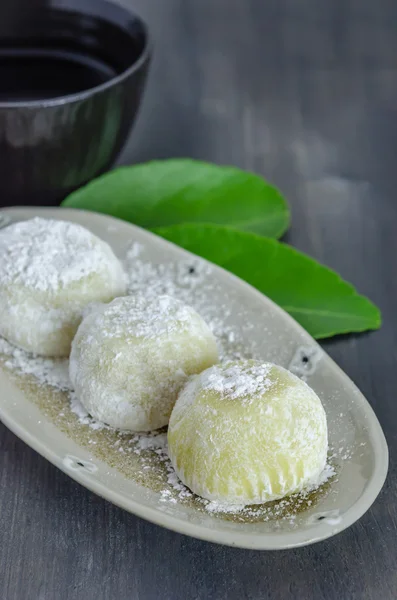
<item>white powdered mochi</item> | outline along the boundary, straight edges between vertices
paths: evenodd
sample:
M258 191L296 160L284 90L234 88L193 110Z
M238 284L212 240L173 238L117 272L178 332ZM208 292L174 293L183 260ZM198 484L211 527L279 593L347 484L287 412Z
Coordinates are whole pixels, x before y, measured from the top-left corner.
M268 363L245 360L212 367L191 380L180 394L171 415L168 432L168 445L170 458L177 474L183 483L197 494L209 500L227 504L257 504L281 498L317 484L326 464L328 445L326 415L320 400L310 387L284 368Z
M166 425L179 392L190 375L199 373L218 361L218 353L215 339L210 329L194 309L169 296L147 298L140 296L130 296L117 299L107 305L96 307L82 322L73 341L70 362L70 377L78 399L93 417L115 428L134 431L149 431Z
M107 302L126 292L126 278L121 265L109 246L80 225L62 221L35 218L13 224L0 231L0 335L20 348L43 356L60 357L69 355L72 340L82 317L83 310L90 302Z

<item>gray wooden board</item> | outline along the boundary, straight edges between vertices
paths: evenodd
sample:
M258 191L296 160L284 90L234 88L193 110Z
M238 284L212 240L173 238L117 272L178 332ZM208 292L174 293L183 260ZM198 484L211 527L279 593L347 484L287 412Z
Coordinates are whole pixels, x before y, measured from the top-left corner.
M262 553L223 547L191 539L154 526L120 510L88 492L37 455L0 424L0 600L231 600L235 599L394 600L397 596L397 492L396 459L397 450L396 351L397 328L396 227L397 219L397 4L392 0L172 0L123 0L124 4L135 8L149 21L155 42L155 59L140 120L122 156L121 163L173 156L190 156L253 169L277 184L290 200L294 221L286 240L337 270L383 308L384 324L381 332L327 342L323 346L365 393L380 419L390 447L390 471L384 490L370 511L351 529L323 543L298 550Z

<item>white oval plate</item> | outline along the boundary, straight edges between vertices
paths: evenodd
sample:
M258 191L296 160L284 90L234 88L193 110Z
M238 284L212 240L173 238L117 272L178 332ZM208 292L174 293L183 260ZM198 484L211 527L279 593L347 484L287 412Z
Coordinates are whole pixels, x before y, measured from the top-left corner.
M49 407L65 400L56 391L46 385L46 401L38 402L32 385L25 386L5 368L0 368L0 418L15 434L55 465L90 490L132 513L175 531L206 540L250 549L280 549L305 545L327 538L345 529L362 516L378 495L386 477L388 465L388 449L381 427L370 405L353 383L319 346L293 319L266 297L244 282L220 268L211 265L208 281L216 283L212 302L225 314L225 300L230 313L227 320L238 329L241 339L251 347L255 343L256 355L292 369L303 376L321 398L327 413L330 445L334 450L337 476L329 485L328 491L310 506L292 518L253 522L231 520L180 501L165 502L157 484L147 486L137 473L132 477L127 462L134 459L123 456L123 463L106 453L102 457L91 450L90 443L97 443L82 435L75 441L65 425L57 426ZM0 221L28 219L37 216L67 220L81 224L109 243L121 259L133 241L143 244L143 257L157 265L192 259L192 255L158 237L125 222L102 215L70 209L30 207L0 210ZM301 361L304 353L306 362Z

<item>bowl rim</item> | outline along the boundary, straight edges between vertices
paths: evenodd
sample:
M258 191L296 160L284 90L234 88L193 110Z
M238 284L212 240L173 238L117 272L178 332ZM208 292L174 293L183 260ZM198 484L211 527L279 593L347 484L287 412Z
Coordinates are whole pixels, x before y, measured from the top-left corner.
M139 24L144 34L144 44L141 52L137 59L128 67L121 72L105 82L82 91L63 95L53 98L38 100L28 100L0 101L0 111L4 109L33 109L51 107L55 107L77 103L116 86L126 80L135 72L139 71L150 59L152 52L152 40L147 23L143 18L134 11L126 8L122 5L108 0L95 0L96 4L110 8L114 11L118 11L119 15L132 19ZM77 9L76 3L73 7L61 0L52 4L51 10L61 12L66 12L71 9L74 12L78 12L82 15L90 14L84 10L84 6L81 3ZM111 22L108 18L100 17L103 19Z

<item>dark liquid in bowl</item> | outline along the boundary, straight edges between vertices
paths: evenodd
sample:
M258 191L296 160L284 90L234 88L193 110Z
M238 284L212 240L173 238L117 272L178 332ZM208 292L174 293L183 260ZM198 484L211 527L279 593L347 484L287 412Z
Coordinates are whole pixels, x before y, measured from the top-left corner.
M123 147L135 118L140 102L149 61L148 36L145 25L134 13L106 0L0 0L0 205L56 205L71 192L108 169ZM21 10L21 3L30 10ZM7 14L4 18L3 3Z
M117 75L117 70L97 57L87 54L84 50L48 48L41 49L35 48L0 48L0 102L24 101L50 99L83 91L97 86L104 83Z

